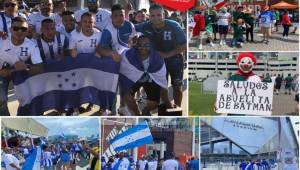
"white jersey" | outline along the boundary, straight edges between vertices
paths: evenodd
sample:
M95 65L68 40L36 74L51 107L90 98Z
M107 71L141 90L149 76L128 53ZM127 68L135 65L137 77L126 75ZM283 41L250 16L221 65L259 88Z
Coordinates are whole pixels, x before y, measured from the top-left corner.
M4 40L0 39L1 48L0 49L0 70L4 63L7 63L12 66L13 65L17 62L20 61L26 61L30 59L32 63L33 64L37 64L42 63L42 61L39 50L36 44L32 41L26 38L25 39L23 43L23 44L17 46L13 44L12 45L11 39L10 37Z
M227 26L229 25L229 23L228 20L229 22L230 13L226 12L227 13L219 12L218 15L218 25Z
M126 158L122 158L122 160L120 160L119 158L115 160L112 165L112 168L118 170L128 170L129 166L130 168L130 163L128 159Z
M60 35L56 35L53 42L47 42L41 38L40 40L41 44L39 44L38 40L35 41L41 51L42 48L42 54L41 56L43 60L58 60L62 58L63 52L64 49L68 49L68 43L70 43L65 41L68 41L63 34L58 34ZM52 47L53 49L54 54L52 57L50 51ZM60 36L60 43L58 37L56 36Z
M58 22L59 24L59 20L58 15L57 15L53 13L51 13L49 17L42 15L41 12L37 12L32 14L31 14L28 19L28 21L29 25L34 27L36 33L41 33L41 23L44 19L48 19L48 18L52 19L55 22L56 26Z
M104 30L108 24L109 23L111 23L111 12L105 9L99 8L97 13L94 15L95 19L95 24L96 28L101 29L99 30ZM76 11L74 15L75 15L75 18L77 22L80 22L81 21L81 17L83 13L90 11L87 9L84 9Z
M145 170L145 167L147 163L147 160L140 160L138 161L139 169L140 170Z
M60 25L56 27L56 31L57 31L62 34L70 40L71 36L71 33L73 32L68 33L65 29L65 27L62 23L62 25ZM76 29L76 24L75 27Z
M14 156L11 154L5 154L4 158L3 156L2 159L2 160L5 164L6 170L17 170L13 167L9 165L11 164L15 164L14 165L20 168L20 164L18 159Z
M6 32L4 29L7 29L7 34L8 32L10 35L10 31L9 29L11 26L11 22L12 18L8 16L3 12L0 12L0 32ZM16 16L13 17L15 17L19 16L27 20L27 16L25 14L21 13L17 13Z
M71 33L71 37L69 47L69 49L76 49L77 53L95 53L96 48L100 41L102 33L99 30L95 29L93 35L89 37L85 36L82 32L78 32L75 30Z
M158 162L156 161L149 161L148 164L148 170L157 170Z
M169 159L165 161L164 161L162 165L162 170L178 170L179 164L177 163L179 162L173 159Z

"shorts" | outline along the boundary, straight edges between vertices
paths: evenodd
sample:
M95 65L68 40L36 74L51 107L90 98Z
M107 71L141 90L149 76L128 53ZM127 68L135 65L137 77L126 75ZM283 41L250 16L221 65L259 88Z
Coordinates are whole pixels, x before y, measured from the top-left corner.
M271 35L271 27L263 27L262 25L261 29L262 33L264 33L270 35Z
M219 29L217 24L212 24L213 29L213 33L217 33L219 30L217 29Z
M147 95L147 99L151 101L155 101L155 102L159 103L160 99L160 91L161 87L153 81L151 82L146 82L140 83L142 82L136 82L130 90L129 94L130 93L133 97L137 91L142 87L143 87Z
M170 58L165 59L165 63L167 72L167 81L168 79L169 74L171 78L171 82L172 86L176 86L181 87L183 84L183 73L184 69L183 56L180 54L177 55Z
M280 91L281 87L281 82L280 84L278 83L276 84L275 82L275 89L279 89Z
M228 32L228 25L219 25L219 34L227 34Z

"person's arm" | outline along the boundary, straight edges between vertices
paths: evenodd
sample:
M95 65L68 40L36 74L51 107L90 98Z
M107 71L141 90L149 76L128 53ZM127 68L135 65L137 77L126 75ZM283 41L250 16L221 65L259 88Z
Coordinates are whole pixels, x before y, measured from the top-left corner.
M183 45L178 46L173 50L169 52L164 52L158 51L158 53L159 53L161 57L165 58L169 58L181 53L182 52L186 50L186 44L181 44Z
M90 152L96 159L99 159L99 154L101 154L95 151L87 145L86 145L84 146L86 150Z
M100 42L97 47L96 49L96 53L103 57L112 57L113 60L117 62L119 62L121 61L121 57L118 53L117 51L113 51L111 48L110 44L112 43L111 40L112 40L111 33L107 30L105 29L102 34Z

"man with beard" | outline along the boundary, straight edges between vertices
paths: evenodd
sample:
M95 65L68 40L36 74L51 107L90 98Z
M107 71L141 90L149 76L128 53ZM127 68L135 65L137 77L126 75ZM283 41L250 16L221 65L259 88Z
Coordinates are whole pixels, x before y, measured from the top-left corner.
M99 8L101 3L101 0L88 0L87 3L88 8L86 9L79 10L75 12L75 16L77 24L78 23L80 23L81 19L81 15L87 12L91 12L94 16L95 20L95 27L100 30L103 31L106 27L111 21L111 12L105 9L101 8Z
M40 12L34 13L29 16L28 22L30 27L29 26L29 31L30 35L29 36L37 39L40 36L41 32L41 22L45 19L49 18L53 20L55 23L59 23L58 19L59 21L58 15L57 15L53 13L52 14L53 6L52 0L41 0L40 7Z

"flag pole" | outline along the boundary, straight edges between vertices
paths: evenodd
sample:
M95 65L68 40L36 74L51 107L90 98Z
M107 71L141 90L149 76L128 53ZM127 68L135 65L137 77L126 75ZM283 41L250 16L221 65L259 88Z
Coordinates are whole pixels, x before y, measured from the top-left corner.
M138 147L137 147L133 149L133 158L135 162L137 162L138 154ZM136 116L135 121L135 125L139 124L138 123L138 119Z

